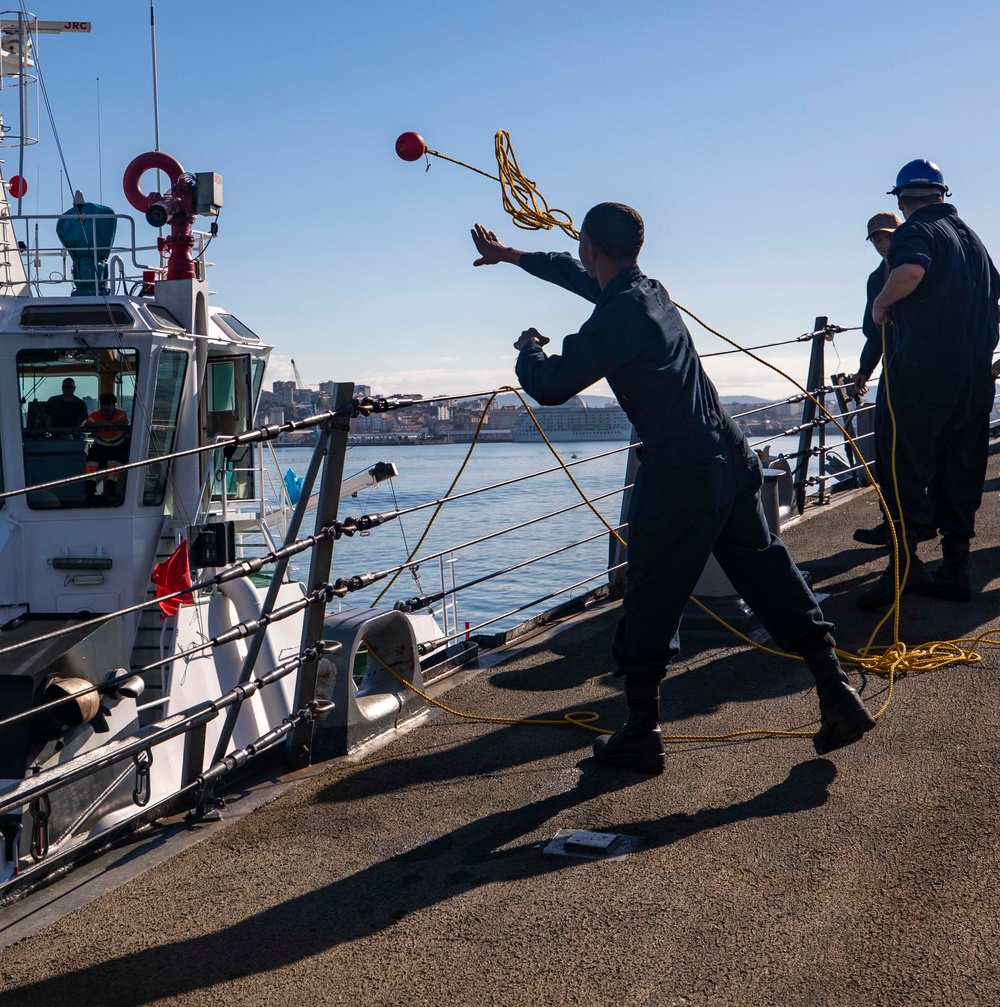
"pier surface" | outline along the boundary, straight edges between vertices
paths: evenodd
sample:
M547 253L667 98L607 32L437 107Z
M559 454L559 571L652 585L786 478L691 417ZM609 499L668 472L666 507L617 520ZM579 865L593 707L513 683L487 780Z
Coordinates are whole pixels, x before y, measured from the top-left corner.
M807 737L671 743L666 774L652 778L600 767L589 757L593 735L583 729L476 723L439 713L382 748L305 773L275 799L0 953L0 1005L378 1005L382 1007L493 1005L868 1007L970 1007L1000 1003L996 950L1000 943L1000 651L984 646L980 663L900 678L877 729L848 749L818 759ZM710 735L761 727L812 731L818 711L805 666L715 637L690 637L662 689L664 733ZM534 638L448 692L443 700L456 709L511 718L552 717L574 709L595 710L603 726L619 726L625 707L608 658L617 611L613 605L556 633ZM785 536L798 563L811 572L844 650L865 646L878 619L855 611L853 598L884 565L886 553L854 544L852 530L877 521L875 496L867 492L789 528ZM1000 623L1000 461L993 455L971 565L976 598L965 605L904 596L899 637L909 645L977 636ZM642 836L640 848L619 859L595 860L546 854L542 848L562 828ZM850 673L874 711L887 699L887 678ZM921 546L921 557L933 562L941 552L934 542Z

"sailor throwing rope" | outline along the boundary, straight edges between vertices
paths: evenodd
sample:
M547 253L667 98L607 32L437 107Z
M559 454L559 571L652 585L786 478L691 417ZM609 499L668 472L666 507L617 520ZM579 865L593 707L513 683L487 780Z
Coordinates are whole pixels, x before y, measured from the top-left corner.
M663 285L643 275L637 262L644 235L643 219L631 207L605 202L589 210L580 229L579 261L567 253L524 252L500 243L495 233L477 224L471 233L479 255L476 266L507 262L594 302L596 308L577 333L564 337L561 354L547 355L543 348L550 341L531 327L513 344L519 352L515 370L523 389L543 405L560 404L605 377L642 440L641 461L628 513L628 565L622 617L612 646L617 676L624 676L629 721L612 736L599 738L593 747L597 761L646 773L663 773L665 759L659 720L659 686L679 649L679 628L685 604L711 553L778 645L803 656L816 680L822 722L812 741L819 754L850 745L876 724L841 667L834 649L833 630L781 540L769 531L760 499L761 465L739 428L723 409L716 390L704 372L689 333Z

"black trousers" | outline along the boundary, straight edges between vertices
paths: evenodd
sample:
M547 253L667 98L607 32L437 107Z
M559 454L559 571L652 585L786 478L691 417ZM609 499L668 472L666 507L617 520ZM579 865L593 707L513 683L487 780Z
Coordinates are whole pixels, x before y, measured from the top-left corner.
M742 445L726 441L724 458L685 464L646 452L639 469L628 514L628 564L622 616L612 648L618 674L661 675L679 652L679 630L684 607L703 570L709 555L713 553L738 593L748 603L774 641L783 649L807 652L824 645L833 630L782 541L769 531L760 498L761 472L757 463L748 464Z
M891 368L887 373L888 385L885 408L879 422L880 457L884 462L884 470L879 473L879 485L894 520L901 517L908 528L929 527L964 538L974 537L975 515L981 503L988 458L989 420L995 388L986 368L984 375L968 380L921 371Z

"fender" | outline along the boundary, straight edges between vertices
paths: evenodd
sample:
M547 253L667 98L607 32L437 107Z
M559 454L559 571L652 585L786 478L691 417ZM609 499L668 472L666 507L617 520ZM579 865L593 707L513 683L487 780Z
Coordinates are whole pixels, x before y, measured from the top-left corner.
M261 614L261 600L249 578L240 578L219 585L218 590L220 595L231 603L236 615L236 622L247 622L258 620ZM280 659L274 648L270 633L265 632L257 662L264 670L269 670L281 663ZM236 683L241 663L234 663L226 670L235 670L232 682L225 685L227 689ZM226 650L237 647L236 642L226 646ZM249 637L244 645L248 645Z

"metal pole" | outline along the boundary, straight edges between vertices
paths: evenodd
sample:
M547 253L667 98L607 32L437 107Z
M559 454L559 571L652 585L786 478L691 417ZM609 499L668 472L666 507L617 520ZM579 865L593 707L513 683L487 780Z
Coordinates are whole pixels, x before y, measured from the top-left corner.
M303 478L302 493L288 525L283 545L287 546L296 541L300 525L306 510L318 470L329 443L328 431L324 427L320 441L311 459L307 472ZM261 607L261 616L268 614L273 610L290 558L285 555L275 564L267 594ZM238 684L244 684L250 680L267 628L262 624L255 632L248 645ZM227 717L222 729L212 761L217 762L225 756L242 704L236 704L227 710Z
M154 0L150 0L151 51L152 55L152 76L153 98L154 128L154 150L159 151L160 147L158 103L158 77L157 72Z
M793 476L793 483L796 496L796 506L799 514L803 512L805 503L806 485L812 438L812 422L816 416L816 405L809 397L804 400L799 440L797 464ZM820 316L815 319L813 330L814 333L806 387L811 392L822 385L824 370L824 352L825 334L822 330L826 328L828 321L827 316Z
M320 485L316 519L316 531L333 523L337 517L351 419L345 415L338 415L328 424L329 435ZM287 761L297 769L309 765L315 724L311 720L298 722L288 738L286 752ZM313 548L307 591L311 593L329 581L334 547L333 537L323 540ZM296 695L293 709L300 710L315 699L319 659L302 662L296 681ZM301 651L322 639L326 607L314 604L307 610L303 625ZM351 401L354 389L353 381L336 384L334 396L336 410Z
M18 12L18 71L19 105L19 130L20 134L19 149L19 162L18 173L23 181L24 175L24 156L27 137L28 119L27 88L27 81L25 75L25 48L26 44L25 23L25 16L24 12ZM17 214L22 215L23 183L17 197Z
M819 451L819 472L820 480L818 486L818 503L822 504L826 502L826 482L825 477L827 468L826 461L826 424L822 423L818 429ZM825 393L817 396L819 403L825 407ZM825 419L825 413L819 419Z
M100 78L96 77L97 103L97 133L98 155L99 179L99 200L103 205L103 172L102 149L101 110L100 85Z

